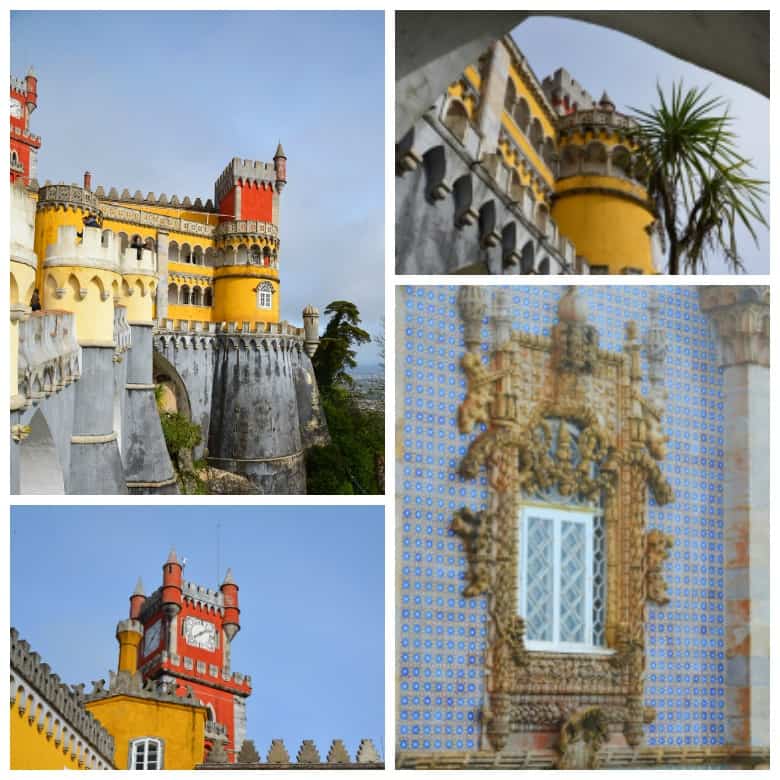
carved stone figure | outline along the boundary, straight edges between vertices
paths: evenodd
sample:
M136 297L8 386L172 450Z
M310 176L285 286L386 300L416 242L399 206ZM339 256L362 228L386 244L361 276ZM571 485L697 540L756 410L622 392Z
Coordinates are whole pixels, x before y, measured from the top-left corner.
M667 586L663 574L663 564L669 558L671 549L674 543L672 538L659 529L652 529L646 533L646 548L647 570L646 580L648 600L661 606L668 604L670 599L667 593Z
M596 769L599 765L599 751L608 738L607 719L602 709L598 707L590 707L570 716L561 727L558 748L561 755L556 768L561 769Z

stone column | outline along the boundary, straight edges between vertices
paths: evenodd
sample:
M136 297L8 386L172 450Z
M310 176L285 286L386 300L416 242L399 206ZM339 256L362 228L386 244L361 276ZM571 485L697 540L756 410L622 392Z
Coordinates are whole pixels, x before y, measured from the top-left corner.
M152 376L153 324L149 323L131 323L132 345L126 354L127 363L125 428L122 438L122 454L128 491L137 494L178 494L174 470L165 443L154 393L155 387Z
M125 494L127 490L114 424L114 343L82 342L82 361L81 378L76 385L73 424L73 434L71 438L71 478L69 492L76 494Z
M769 540L769 287L700 287L700 307L710 318L717 332L721 366L724 371L724 436L725 462L724 511L726 630L726 688L728 742L745 747L769 747L769 631L770 609Z
M158 230L157 237L157 263L158 283L156 303L156 316L157 322L164 320L168 314L168 263L169 235L167 231Z
M485 84L481 95L479 117L479 129L482 136L481 149L481 155L495 155L497 151L499 134L501 127L510 63L510 55L502 41L498 40L491 45L489 56L489 66L485 79Z

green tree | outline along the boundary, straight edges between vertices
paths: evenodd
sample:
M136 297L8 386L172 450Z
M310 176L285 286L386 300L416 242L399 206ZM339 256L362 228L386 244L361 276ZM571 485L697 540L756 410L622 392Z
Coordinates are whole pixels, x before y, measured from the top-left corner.
M381 492L377 465L384 451L384 416L379 412L362 408L353 390L355 383L349 372L356 364L356 346L371 341L370 335L359 327L361 321L358 309L355 304L345 301L334 301L324 311L331 316L312 361L314 366L331 440L330 445L310 448L307 452L307 493L312 494L375 494Z
M763 210L766 183L746 175L752 163L738 153L736 136L731 128L733 120L723 99L708 97L706 89L692 88L685 90L681 82L672 86L671 100L667 100L659 84L658 89L659 105L648 111L632 108L639 126L633 136L640 146L639 159L647 168L647 187L664 230L668 252L668 273L706 271L708 253L722 253L731 270L745 271L737 245L736 232L740 223L758 243L754 225L768 225Z
M320 340L318 347L312 360L319 388L322 393L328 394L333 387L340 384L350 387L355 383L347 371L356 367L356 351L354 347L371 341L370 335L364 330L358 327L361 321L357 305L347 301L332 301L323 312L331 317Z

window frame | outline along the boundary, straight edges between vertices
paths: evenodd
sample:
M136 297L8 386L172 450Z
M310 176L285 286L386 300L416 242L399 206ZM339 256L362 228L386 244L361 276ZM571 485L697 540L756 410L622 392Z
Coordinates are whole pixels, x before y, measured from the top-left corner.
M519 536L520 556L520 565L517 577L518 614L525 620L527 609L528 535L527 531L529 515L553 523L553 613L552 640L534 640L526 637L526 647L530 651L595 654L611 654L613 650L593 643L594 604L594 529L596 518L602 513L598 507L584 507L562 508L543 504L526 502L519 507L517 532ZM584 634L588 641L582 642L560 642L561 540L563 521L579 523L585 527L585 627Z
M274 295L273 285L269 282L262 282L256 289L256 293L257 297L256 301L258 309L267 310L271 310L273 307L273 293ZM267 306L263 301L267 295Z
M128 769L132 771L155 771L164 769L164 741L157 737L146 736L133 739L129 741L128 762ZM148 746L153 743L157 746L158 756L157 760L158 766L152 768L148 766ZM136 765L138 749L141 745L144 749L144 766L139 769Z

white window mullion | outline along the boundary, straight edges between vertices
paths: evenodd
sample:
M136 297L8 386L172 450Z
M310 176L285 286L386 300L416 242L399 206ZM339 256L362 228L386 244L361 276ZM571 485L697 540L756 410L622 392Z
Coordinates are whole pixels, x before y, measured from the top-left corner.
M590 645L594 645L593 636L593 520L591 517L590 521L584 518L585 532L585 597L584 601L585 617L585 634L584 641Z
M553 623L552 640L554 644L558 644L560 640L560 617L561 565L561 520L559 516L553 516L549 520L553 525Z

